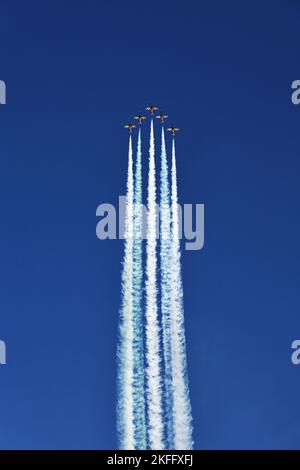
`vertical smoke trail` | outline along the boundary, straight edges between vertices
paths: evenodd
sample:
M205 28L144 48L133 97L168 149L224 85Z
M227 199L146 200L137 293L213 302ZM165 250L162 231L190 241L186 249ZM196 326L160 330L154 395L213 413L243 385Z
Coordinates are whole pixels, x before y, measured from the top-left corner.
M134 359L133 394L134 412L135 438L135 448L139 450L146 449L146 435L144 387L144 360L143 337L142 291L142 281L143 277L142 264L143 247L142 230L142 218L143 214L142 207L142 164L141 159L142 155L141 150L141 128L139 128L137 150L137 154L135 174L134 207L134 228L133 251L133 307L134 329L133 349Z
M151 120L149 162L148 193L147 243L146 254L146 334L147 384L147 406L148 428L148 446L152 449L164 449L163 438L162 394L162 386L160 364L160 345L157 302L157 275L156 246L156 196L155 175L154 142L153 120Z
M135 445L134 438L133 397L133 350L132 346L133 342L133 304L132 281L133 277L132 266L133 244L133 184L132 141L130 135L129 140L128 165L127 190L126 209L125 232L125 246L122 277L122 302L120 314L119 333L119 339L117 355L118 365L118 392L117 415L117 423L119 439L119 447L122 449L134 449Z
M171 330L172 352L172 364L174 395L173 397L174 401L173 407L174 417L174 439L175 449L192 449L193 445L192 430L192 420L187 371L185 338L184 323L183 298L180 258L179 225L178 215L177 190L176 158L175 153L175 141L173 137L172 150L172 182L171 201L172 223L172 249L171 288Z
M170 224L171 220L170 213L170 200L168 176L168 167L165 143L164 129L162 126L161 162L160 185L160 259L161 281L161 306L163 337L164 361L164 404L166 423L166 445L168 449L174 449L173 412L173 396L172 373L172 358L171 349L170 326L170 292L171 288L170 257L171 248L170 233Z

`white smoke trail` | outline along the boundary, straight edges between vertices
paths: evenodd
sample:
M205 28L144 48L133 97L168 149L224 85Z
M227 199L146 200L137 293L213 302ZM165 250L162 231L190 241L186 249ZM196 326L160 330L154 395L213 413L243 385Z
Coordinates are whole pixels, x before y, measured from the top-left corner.
M134 360L133 393L134 416L135 434L135 449L139 450L146 449L146 433L145 410L145 392L144 385L145 381L144 372L143 320L142 305L142 294L143 266L142 262L143 250L142 227L143 216L142 203L142 172L141 131L139 127L135 173L134 204L134 228L133 251L133 308L134 330L133 348Z
M146 254L146 354L147 366L146 370L147 378L147 407L148 429L148 446L154 450L164 449L163 436L162 394L162 387L160 357L160 344L157 301L157 272L156 249L156 219L157 215L156 206L156 193L154 147L154 139L153 120L151 120L149 162L148 193L147 241Z
M170 296L171 300L171 328L172 362L173 383L174 393L173 397L174 429L174 442L176 450L192 449L193 445L192 428L192 419L187 370L184 322L183 295L181 273L179 231L178 208L177 183L175 147L175 141L173 137L172 150L172 181L171 202L172 224L172 249L171 288Z
M125 244L122 277L122 302L120 314L119 331L119 339L117 356L118 364L118 389L117 420L119 443L120 449L135 449L134 434L133 395L133 295L132 289L133 271L132 263L133 259L133 173L132 150L132 141L130 135L129 140L128 163L127 190L126 209L125 232Z
M160 184L160 260L161 282L161 304L162 324L164 359L164 406L166 422L166 445L168 449L174 449L173 412L173 396L172 373L172 359L171 348L170 325L170 304L171 274L170 269L172 268L170 255L171 251L170 228L171 217L170 210L170 196L168 176L168 167L165 143L165 139L164 128L162 127L161 161Z

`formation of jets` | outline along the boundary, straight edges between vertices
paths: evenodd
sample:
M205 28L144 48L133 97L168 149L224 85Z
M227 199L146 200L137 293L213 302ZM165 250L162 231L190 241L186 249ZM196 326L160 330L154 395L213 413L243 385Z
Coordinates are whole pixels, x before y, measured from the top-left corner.
M146 116L145 116L140 113L136 116L135 115L133 119L137 121L140 126L142 123L146 118ZM151 105L144 108L148 111L149 111L151 116L154 116L155 111L158 111L159 108L155 106ZM155 117L159 119L161 123L164 123L168 116L162 112ZM174 135L175 137L175 133L179 131L180 129L176 127L172 126L173 127L167 128L167 131L171 133L173 137ZM130 134L132 133L132 129L136 128L136 124L129 123L124 126L124 128L128 129Z

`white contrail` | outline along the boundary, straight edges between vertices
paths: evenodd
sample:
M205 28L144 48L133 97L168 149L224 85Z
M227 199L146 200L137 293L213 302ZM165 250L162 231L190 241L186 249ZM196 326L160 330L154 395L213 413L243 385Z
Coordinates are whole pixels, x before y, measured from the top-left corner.
M134 331L133 347L134 359L133 394L134 417L135 433L135 449L140 450L146 449L146 433L145 410L144 367L143 322L142 298L143 265L142 261L143 251L142 226L143 217L142 200L142 162L141 139L141 128L139 128L137 148L137 153L135 173L134 196L134 228L133 251L133 309Z
M164 355L164 406L166 422L166 445L168 449L174 449L173 412L173 398L172 369L171 341L170 332L170 311L171 269L172 269L170 256L171 252L170 227L171 218L170 209L170 196L168 174L168 166L165 143L164 129L162 126L161 147L161 161L160 184L160 262L161 284L161 304L162 326L163 345Z
M154 141L153 120L151 120L149 162L148 191L147 241L146 252L146 354L147 366L146 370L147 382L147 406L148 428L148 446L154 450L164 449L163 436L162 394L161 366L160 361L160 333L158 319L157 294L157 272L156 249L156 220L157 216L156 205L156 192L154 146Z
M171 202L172 234L172 245L171 290L170 294L171 302L171 334L172 356L173 390L174 388L173 403L174 427L174 442L176 450L189 449L193 447L191 406L189 395L189 389L187 372L186 353L184 322L183 295L181 273L179 231L178 208L177 183L175 147L175 141L173 137L172 148L172 179Z
M117 412L119 443L120 449L135 449L134 432L133 399L133 293L132 289L133 271L132 261L133 259L133 173L132 150L132 141L130 135L129 140L128 163L127 190L126 209L125 232L125 246L122 276L122 302L120 314L119 333L119 340L117 357L118 361L118 397Z

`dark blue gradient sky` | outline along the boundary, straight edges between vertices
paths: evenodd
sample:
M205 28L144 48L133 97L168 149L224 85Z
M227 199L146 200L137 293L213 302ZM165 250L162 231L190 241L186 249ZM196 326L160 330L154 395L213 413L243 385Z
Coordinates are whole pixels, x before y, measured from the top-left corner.
M125 189L127 135L121 126L151 100L163 109L182 130L177 142L180 202L205 204L205 248L197 252L183 252L183 268L189 365L196 449L300 448L300 368L290 364L291 342L300 338L300 231L299 216L300 108L291 104L291 81L300 78L299 59L300 5L299 1L197 1L101 2L94 0L30 1L0 0L0 78L7 83L7 105L0 107L0 200L1 227L0 262L0 337L7 342L8 364L0 367L0 449L116 448L115 415L115 358L122 242L97 240L95 209L102 202L116 202Z

